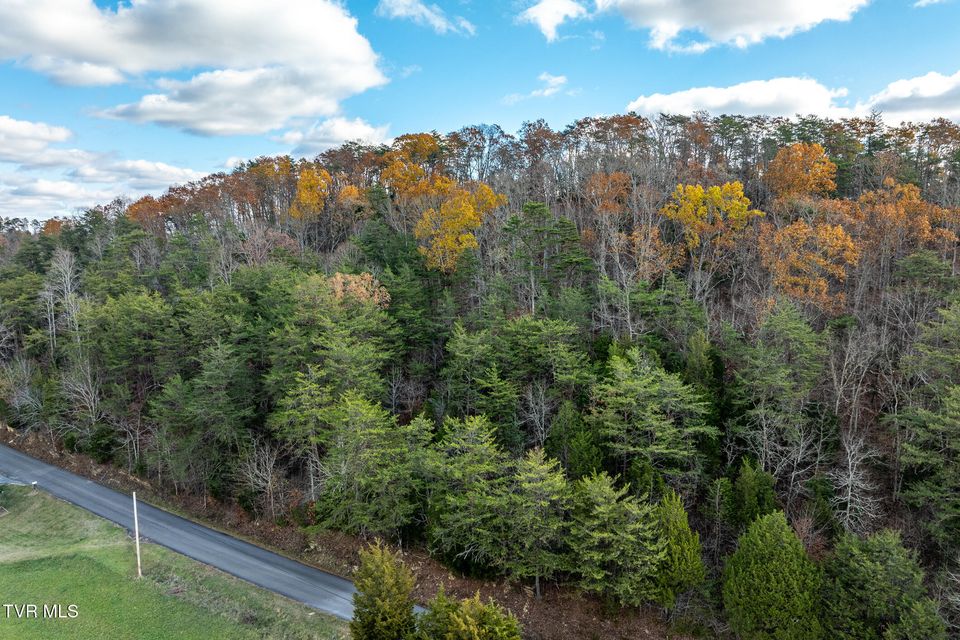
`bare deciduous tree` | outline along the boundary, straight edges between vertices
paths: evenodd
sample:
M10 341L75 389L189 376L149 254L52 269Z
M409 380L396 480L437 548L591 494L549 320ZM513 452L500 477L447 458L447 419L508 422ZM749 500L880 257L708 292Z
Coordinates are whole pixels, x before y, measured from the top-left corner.
M245 455L241 459L235 473L236 479L240 484L265 499L272 519L276 519L276 498L282 487L283 481L283 475L278 463L281 451L274 445L264 440L254 440Z
M841 435L840 442L841 446L840 465L830 470L828 474L835 491L833 506L838 520L846 530L860 534L868 532L881 514L880 501L875 494L877 486L870 477L869 463L877 458L877 453L869 445L863 435L856 435L846 429Z

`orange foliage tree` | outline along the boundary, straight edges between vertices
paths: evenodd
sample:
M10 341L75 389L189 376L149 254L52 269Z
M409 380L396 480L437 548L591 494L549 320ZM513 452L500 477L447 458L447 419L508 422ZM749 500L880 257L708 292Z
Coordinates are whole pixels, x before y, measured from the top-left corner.
M797 301L813 304L824 310L836 310L843 304L843 292L832 290L831 283L843 283L847 275L847 267L856 264L860 254L858 247L842 226L819 222L812 225L803 220L797 220L783 229L775 229L770 223L762 224L760 236L760 252L763 265L773 275L773 285L783 294Z
M769 186L780 198L794 198L815 195L824 195L837 189L835 181L837 167L828 157L823 147L816 143L799 142L780 149L767 169L765 177Z
M427 209L436 204L437 196L442 193L444 185L437 182L442 179L441 149L438 138L431 134L408 134L397 138L392 149L383 156L383 168L380 175L381 181L392 193L399 215L393 222L395 226L404 231L409 231L415 220Z
M362 302L371 302L381 308L386 308L390 301L390 295L386 288L375 278L370 273L348 274L337 272L327 280L335 299L340 300L347 298Z
M495 193L484 183L459 184L444 173L440 140L433 134L413 134L397 137L391 150L385 154L381 180L391 193L400 215L392 221L400 230L408 230L412 224L415 237L422 243L418 250L425 256L428 267L447 273L454 271L462 254L467 250L479 246L474 233L480 226L485 215L506 202L505 197Z
M64 225L64 221L57 218L53 218L46 220L41 229L41 234L48 236L55 236L59 235Z

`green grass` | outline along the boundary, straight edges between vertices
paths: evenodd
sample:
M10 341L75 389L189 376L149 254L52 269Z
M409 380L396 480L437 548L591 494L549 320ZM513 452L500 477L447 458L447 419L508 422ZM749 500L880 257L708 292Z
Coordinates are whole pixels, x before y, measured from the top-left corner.
M348 637L347 624L156 545L142 544L144 579L138 580L133 542L122 528L42 493L23 487L4 487L0 502L10 512L0 517L0 603L61 604L65 613L67 604L77 605L79 615L73 619L10 619L0 606L0 639L21 640L205 639L253 639L257 638L338 640Z

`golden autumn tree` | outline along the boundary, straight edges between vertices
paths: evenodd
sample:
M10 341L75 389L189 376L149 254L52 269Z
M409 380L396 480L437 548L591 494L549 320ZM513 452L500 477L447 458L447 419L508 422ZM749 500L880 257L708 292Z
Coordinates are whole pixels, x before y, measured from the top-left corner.
M465 251L478 246L474 233L480 226L485 215L505 202L505 197L497 194L485 184L460 185L445 174L440 142L436 135L420 133L402 136L396 139L392 149L384 155L380 179L391 193L396 210L390 212L390 220L396 228L406 231L412 226L414 234L421 243L419 250L425 256L428 267L447 273L454 271L461 256Z
M833 284L842 284L846 279L848 267L856 264L860 254L858 247L842 226L821 222L810 224L804 220L797 220L782 229L775 229L772 224L762 224L760 236L760 254L763 265L772 274L774 286L783 294L799 302L809 303L828 311L837 311L843 303L845 296Z
M765 178L771 189L781 198L793 198L817 195L824 195L837 189L835 181L837 167L828 157L825 150L820 144L799 142L780 149L766 171Z
M351 184L347 184L341 188L337 197L337 201L339 205L345 208L357 209L364 206L364 197L359 188Z
M698 301L702 301L713 285L713 277L724 268L729 256L751 219L765 215L762 211L750 208L751 202L744 194L742 184L737 181L707 188L697 185L678 185L670 201L660 211L661 215L679 224L682 230L684 242L690 264L689 275L694 296Z
M480 226L484 216L505 203L506 199L503 195L497 194L488 186L481 183L474 186L472 190L461 187L448 178L439 178L431 181L441 199L439 207L427 209L417 223L414 232L417 239L424 243L419 249L426 258L427 266L449 274L455 270L459 259L465 251L479 246L474 233Z
M858 227L857 235L863 246L861 277L868 278L874 288L882 288L888 283L897 261L919 249L924 248L939 250L944 259L952 260L958 240L957 232L960 228L960 218L956 209L946 209L923 199L920 189L916 185L899 183L887 177L881 189L864 193L851 209L851 215Z
M435 135L422 133L401 136L396 139L392 149L383 156L383 168L380 175L381 181L391 193L397 210L390 212L394 227L407 232L414 223L427 209L437 206L437 196L442 190L443 184L437 181L443 179L440 143Z
M295 198L290 208L290 215L292 219L304 221L314 219L319 216L330 193L332 179L330 175L324 168L305 162L300 168L297 178Z

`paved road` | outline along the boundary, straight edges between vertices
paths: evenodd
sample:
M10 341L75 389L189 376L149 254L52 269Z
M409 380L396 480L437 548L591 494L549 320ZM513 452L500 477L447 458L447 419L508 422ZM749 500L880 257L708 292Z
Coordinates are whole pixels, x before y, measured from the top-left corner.
M324 612L348 620L352 615L352 595L356 589L350 581L303 564L177 516L147 504L138 503L138 511L141 537ZM35 481L38 487L58 497L132 530L132 501L130 496L107 488L92 481L35 459L0 444L0 475L28 484Z

